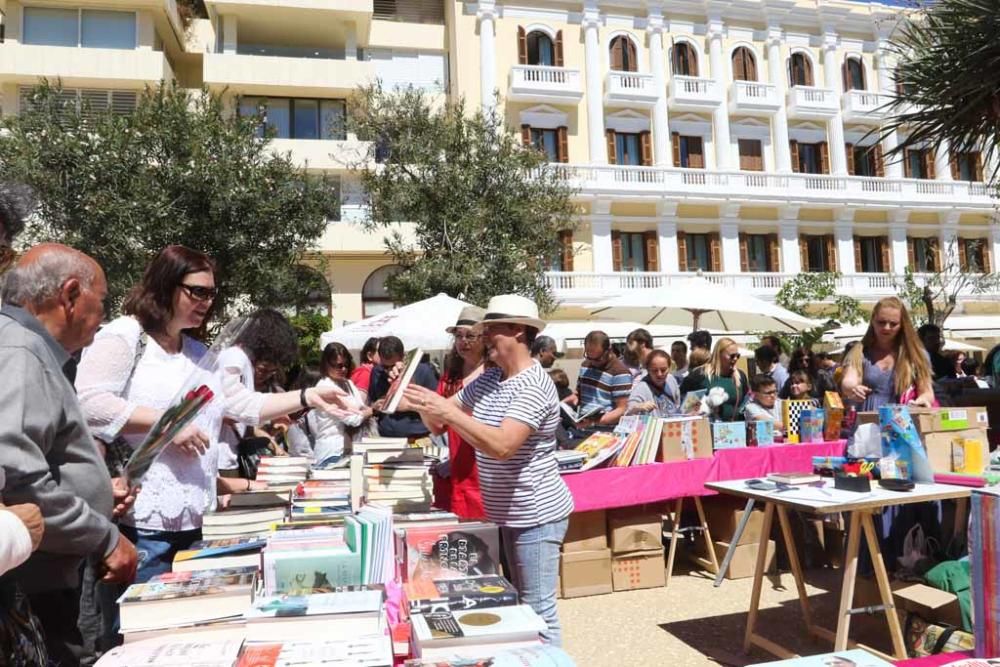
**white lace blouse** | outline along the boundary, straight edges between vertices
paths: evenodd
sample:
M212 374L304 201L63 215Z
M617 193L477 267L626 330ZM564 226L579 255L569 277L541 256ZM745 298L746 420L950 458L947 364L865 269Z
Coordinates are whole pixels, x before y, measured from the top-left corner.
M125 523L146 530L177 531L201 528L203 514L214 506L220 449L219 435L223 417L227 412L219 379L213 369L200 369L198 363L208 351L203 344L184 335L181 353L169 354L152 338L148 336L145 350L129 380L141 331L138 321L128 316L116 319L103 328L83 354L76 381L79 398L90 427L95 436L107 441L115 438L138 405L163 411L173 403L182 389L187 390L203 384L211 388L216 397L194 421L209 436L210 446L203 456L191 455L169 445L152 465L142 481L142 489L130 513L121 519ZM124 436L133 448L143 440L143 434Z

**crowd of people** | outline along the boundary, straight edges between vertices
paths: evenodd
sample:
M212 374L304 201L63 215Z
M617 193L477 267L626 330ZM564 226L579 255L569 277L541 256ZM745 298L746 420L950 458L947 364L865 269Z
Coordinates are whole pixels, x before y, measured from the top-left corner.
M786 350L776 336L763 337L748 363L734 339L697 331L660 349L646 329L636 329L618 346L600 329L585 336L582 363L574 383L557 362L563 356L532 301L516 294L493 297L485 308L465 307L454 322L440 323L454 339L439 368L421 359L397 409L384 412L386 397L407 353L402 339L392 336L369 340L356 356L339 342L326 345L316 368L301 363L295 332L282 313L264 308L240 319L225 346L206 347L204 335L216 316L216 267L210 256L176 244L157 252L115 318L105 321L106 278L97 261L60 244L42 244L25 251L4 275L0 315L0 364L9 379L0 388L0 481L3 504L0 519L0 651L20 666L88 664L119 640L115 600L125 586L169 570L175 554L200 539L203 515L225 504L227 496L263 486L253 479L257 457L264 453L308 456L318 463L342 462L363 435L446 440L448 456L435 470L435 505L468 519L488 519L500 527L507 573L521 595L547 622L546 641L560 643L556 599L559 553L574 502L558 471L555 449L572 446L595 431L612 430L628 415L674 416L691 409L686 396L716 393L710 417L723 421L771 419L781 434L781 399L821 400L826 391L837 391L860 411L891 403L935 405L937 382L977 378L977 369L968 356L942 354L939 328L915 329L903 303L891 297L875 305L866 334L840 361L808 349ZM123 476L124 464L150 428L191 384L208 386L217 397L155 460L136 487ZM20 218L0 208L0 246L7 247ZM0 260L11 264L14 254L3 252Z

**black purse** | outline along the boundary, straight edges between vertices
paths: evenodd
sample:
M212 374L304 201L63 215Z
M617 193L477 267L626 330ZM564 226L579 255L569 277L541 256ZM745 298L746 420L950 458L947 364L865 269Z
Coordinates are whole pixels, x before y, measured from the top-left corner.
M259 463L261 456L274 455L271 438L254 436L241 438L237 449L239 477L250 480L256 479Z

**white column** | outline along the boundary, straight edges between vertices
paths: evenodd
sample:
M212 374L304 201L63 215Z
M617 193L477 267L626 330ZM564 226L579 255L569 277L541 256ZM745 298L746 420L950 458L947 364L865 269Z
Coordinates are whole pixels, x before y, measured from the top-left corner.
M225 15L220 18L223 24L223 53L228 54L234 54L237 52L238 38L238 32L237 17L234 15Z
M838 112L828 121L829 151L831 166L831 172L835 175L847 175L847 164L843 122L841 111L842 81L838 55L838 36L832 32L825 32L824 37L824 64L825 87L833 91Z
M672 157L670 142L666 88L665 65L663 46L663 37L664 25L662 13L659 8L650 8L648 28L650 53L650 70L652 74L655 88L658 94L656 102L653 108L653 126L654 160L657 166L670 165Z
M600 16L597 6L588 2L585 6L582 24L584 29L588 128L590 159L591 164L607 164L607 147L605 137L604 114L602 88L603 70L599 34Z
M345 27L346 32L345 39L345 60L350 61L357 61L357 27L355 22L346 22Z
M785 274L797 274L802 272L798 224L797 217L797 209L782 209L782 219L779 224L779 233L782 265L781 272Z
M724 273L740 273L741 269L739 235L739 224L734 220L731 219L720 223L720 230L722 257L722 269Z
M613 255L611 239L611 215L592 215L590 219L592 238L593 269L595 273L603 273L607 274L613 272Z
M990 253L990 266L993 272L998 272L998 262L1000 262L1000 229L994 224L991 228L989 238L989 248L987 249Z
M904 275L906 267L909 265L909 258L907 238L907 229L905 224L894 224L889 227L889 238L892 261L891 273L898 276Z
M495 75L495 24L496 12L493 0L480 0L478 6L477 17L479 21L480 41L480 71L481 105L484 112L492 110L495 105L494 95L496 90Z
M679 258L677 240L677 224L673 221L665 221L662 220L657 223L658 243L658 262L660 271L666 273L675 274L679 272Z
M786 107L786 94L785 67L781 52L781 46L783 38L782 29L778 26L770 26L767 39L769 80L775 87L778 98L781 102L776 113L772 116L772 132L775 155L775 170L780 173L788 173L792 172L788 130L788 123ZM800 262L796 259L796 266Z
M721 19L710 18L708 25L709 53L711 73L713 79L722 96L722 102L713 109L713 118L716 164L717 170L727 170L732 169L732 149L730 139L729 114L727 99L727 80L725 62L722 45L724 27Z
M894 63L888 51L889 47L888 42L880 41L877 59L879 92L886 95L895 96L895 85L893 77ZM891 153L899 144L898 133L895 129L884 137L882 144L885 162L884 168L886 177L892 179L901 179L905 177L900 156Z
M946 269L950 266L959 267L959 254L957 245L958 233L958 221L959 213L954 212L940 214L939 240L943 262L943 268Z
M950 157L950 143L947 139L941 138L938 142L934 157L935 179L942 181L952 181Z
M845 275L850 275L856 273L855 252L853 234L853 226L852 222L842 218L835 223L834 231L837 254L837 271Z

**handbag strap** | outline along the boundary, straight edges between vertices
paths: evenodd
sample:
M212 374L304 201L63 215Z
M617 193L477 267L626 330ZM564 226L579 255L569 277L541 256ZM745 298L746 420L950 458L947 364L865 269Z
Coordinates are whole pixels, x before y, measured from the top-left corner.
M129 374L121 394L121 398L127 398L128 394L130 390L132 381L138 365L145 352L148 341L148 335L145 330L140 330L140 334L136 344L133 361Z

